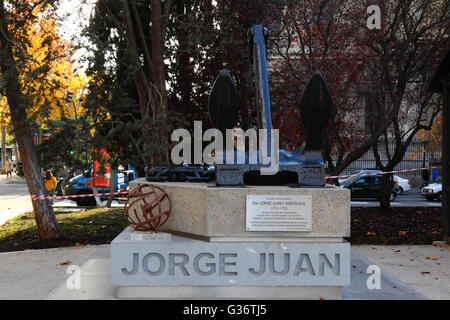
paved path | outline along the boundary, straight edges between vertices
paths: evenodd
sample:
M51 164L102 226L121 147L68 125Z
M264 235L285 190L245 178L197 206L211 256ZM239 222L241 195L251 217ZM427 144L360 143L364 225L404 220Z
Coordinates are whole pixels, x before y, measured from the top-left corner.
M20 177L13 173L12 178L6 178L6 175L0 175L0 226L10 219L17 215L32 209L32 205L31 200L26 183L25 179Z
M109 263L110 245L105 245L93 246L61 248L4 253L0 253L0 299L116 299L116 288L110 284L109 273ZM396 300L431 299L450 299L450 275L448 269L450 261L450 250L431 246L365 246L352 246L351 277L351 285L344 288L344 299ZM381 268L381 289L367 289L367 279L371 274L367 274L367 266L376 264ZM69 283L73 272L79 267L81 278L79 289L70 289ZM59 263L67 261L71 262L67 265ZM427 256L438 260L429 260Z
M439 299L450 300L450 250L432 246L414 246L410 245L390 246L380 246L362 245L360 246L352 246L352 250L362 256L367 257L375 264L388 271L393 276L412 287L429 299L437 300Z
M91 283L89 275L89 265L98 260L109 259L109 245L98 246L74 247L37 250L30 250L18 252L0 253L0 300L5 299L43 299L61 286L65 287L66 279L69 275L67 272L68 267L76 265L83 266L82 289L69 291L70 295L66 297L59 297L62 299L77 299L77 294L88 298L104 299L109 297L107 292L97 293L93 288L87 289ZM105 274L109 271L101 269L102 275L96 278L105 280ZM102 289L109 283L100 283L98 288ZM70 261L70 265L61 265L60 263L66 261Z
M25 179L17 176L13 173L13 178L6 178L6 175L0 175L0 211L22 207L31 206L31 200L26 183Z

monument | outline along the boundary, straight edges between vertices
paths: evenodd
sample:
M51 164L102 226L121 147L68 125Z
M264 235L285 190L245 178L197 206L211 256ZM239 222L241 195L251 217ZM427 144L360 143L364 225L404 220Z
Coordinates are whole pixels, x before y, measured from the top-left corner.
M258 24L250 29L251 60L254 74L256 125L268 137L256 149L256 162L251 162L251 151L228 150L218 157L227 157L226 152L244 152L244 162L220 163L215 165L216 176L213 182L209 173L193 174L185 183L169 177L177 171L163 169L153 170L147 179L141 178L130 183L130 193L139 196L129 202L127 214L135 222L124 230L111 244L111 282L118 287L118 298L183 299L342 299L342 287L350 285L350 245L343 239L350 236L350 191L325 184L324 165L321 153L322 132L328 121L331 107L331 98L321 71L315 71L302 96L300 112L307 135L304 145L294 153L273 148L272 130L265 49L267 30ZM214 126L222 132L235 126L239 109L237 91L228 71L222 70L214 83L209 102L209 113ZM257 174L267 166L263 160L264 151L279 158L279 172L271 176ZM287 176L294 177L295 184L286 185L283 181ZM144 225L159 232L147 232L135 227ZM146 191L153 194L145 201Z

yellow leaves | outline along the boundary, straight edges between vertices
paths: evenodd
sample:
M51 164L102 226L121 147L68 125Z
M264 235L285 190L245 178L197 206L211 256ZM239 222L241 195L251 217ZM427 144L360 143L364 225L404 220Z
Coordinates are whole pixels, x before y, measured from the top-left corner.
M8 105L6 96L1 96L0 94L0 124L3 125L7 125L9 122L10 118L9 111L9 107Z
M431 131L431 144L434 146L438 146L440 143L442 139L442 112L437 118L433 124Z
M13 53L20 58L20 69L19 81L24 92L29 99L31 107L28 115L39 115L40 108L49 108L49 119L58 119L64 116L73 117L75 113L72 104L65 104L63 100L65 92L69 89L74 93L74 101L79 101L84 87L87 82L86 76L78 73L77 66L71 61L72 55L72 44L61 37L58 32L59 26L54 14L54 8L42 5L37 5L33 12L37 17L37 21L28 20L24 17L24 23L13 32L17 43ZM77 102L77 113L82 115L83 111ZM42 119L38 116L36 121L40 123ZM27 42L19 41L27 38Z
M426 141L429 139L428 132L428 131L422 129L418 131L417 136L418 138L422 138L425 142Z
M434 257L426 256L426 259L434 261L438 260L438 259Z
M431 130L420 130L417 134L418 138L423 140L424 141L428 141L430 142L430 146L434 147L438 147L440 145L442 137L442 114L440 114L435 120L432 126ZM424 152L426 151L422 150L418 152Z

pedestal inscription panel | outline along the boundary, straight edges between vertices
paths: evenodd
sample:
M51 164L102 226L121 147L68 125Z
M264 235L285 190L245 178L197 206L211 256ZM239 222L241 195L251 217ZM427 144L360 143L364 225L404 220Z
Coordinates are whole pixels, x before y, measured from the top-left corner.
M210 243L176 236L172 236L172 240L131 240L130 234L131 230L129 227L111 243L111 275L113 284L121 286L282 286L344 286L350 283L350 245L346 243L283 243L279 242L269 243L246 242L236 243Z

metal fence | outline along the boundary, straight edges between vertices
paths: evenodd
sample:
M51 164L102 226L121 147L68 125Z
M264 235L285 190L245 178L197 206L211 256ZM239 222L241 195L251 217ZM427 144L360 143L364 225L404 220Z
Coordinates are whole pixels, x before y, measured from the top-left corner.
M442 146L428 141L413 141L408 148L403 159L393 170L402 170L420 168L441 165L442 157ZM374 155L372 150L370 150L360 158L349 165L341 174L348 174L361 169L377 169L377 166ZM382 164L386 165L388 161L388 152L392 156L394 152L396 145L394 141L387 141L387 152L386 149L386 142L379 142L379 152ZM401 176L420 176L422 171L418 170L418 171L407 172L401 173ZM439 175L441 174L440 169L438 171Z

